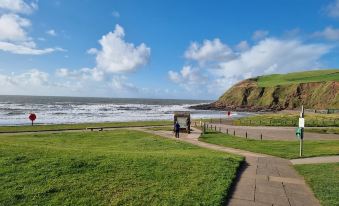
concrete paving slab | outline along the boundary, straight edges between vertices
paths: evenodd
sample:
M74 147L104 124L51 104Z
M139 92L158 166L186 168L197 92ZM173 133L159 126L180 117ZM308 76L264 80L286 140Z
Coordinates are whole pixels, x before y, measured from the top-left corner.
M271 204L275 204L283 206L290 206L288 199L285 195L278 195L267 193L255 193L255 201Z
M289 200L291 206L318 206L319 204L319 202L309 194L308 195L292 194L288 196Z
M272 206L272 204L264 203L250 201L238 199L233 198L235 199L231 199L228 204L230 206Z
M281 188L276 187L268 185L256 185L255 193L256 195L260 193L263 193L272 195L285 196L285 191L283 187Z
M337 156L333 156L315 157L308 158L294 159L290 160L293 165L302 164L312 164L329 163L338 163L339 161L339 155L335 155Z
M283 183L284 188L287 195L292 194L300 194L309 195L313 192L305 185L301 184L299 184Z
M285 177L269 176L269 181L272 181L284 183L300 184L305 184L304 180L303 179L291 178Z

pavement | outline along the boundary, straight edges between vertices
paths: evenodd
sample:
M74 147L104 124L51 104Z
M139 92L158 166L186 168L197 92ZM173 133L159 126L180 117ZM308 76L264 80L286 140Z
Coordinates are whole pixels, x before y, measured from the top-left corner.
M181 134L180 138L175 140L190 143L202 147L215 150L245 156L245 161L241 168L234 185L227 205L232 206L271 206L275 205L280 206L320 206L320 204L309 187L305 182L302 176L300 176L292 166L292 163L288 160L263 154L260 154L221 146L198 141L201 131L194 129L191 134ZM143 128L134 128L135 130L139 130L168 138L175 139L171 131L154 131Z
M222 124L211 123L207 123L210 128L211 124L213 129L216 127L219 132L219 127L223 133L228 133L233 135L235 130L235 136L246 137L246 132L248 138L256 139L260 139L262 135L262 140L287 140L292 141L297 139L295 133L296 127L289 127L257 126L238 126ZM304 135L304 140L339 140L339 135L335 134L321 134L317 133L305 132Z
M331 156L313 157L308 158L294 159L290 160L293 165L302 164L313 164L330 163L338 163L339 161L339 155L335 156Z

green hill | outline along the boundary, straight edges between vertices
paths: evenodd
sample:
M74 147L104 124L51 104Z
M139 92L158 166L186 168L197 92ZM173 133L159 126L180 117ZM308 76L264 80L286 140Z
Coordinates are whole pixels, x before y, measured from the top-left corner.
M330 70L318 70L310 71L298 72L283 74L275 74L263 76L259 76L257 79L258 86L263 87L291 84L302 83L314 82L333 81L339 81L339 70L337 69L334 69Z
M333 69L331 70L320 70L308 71L284 74L276 74L256 77L244 80L236 84L227 91L215 102L208 106L210 108L240 110L249 110L253 111L266 110L275 110L292 109L297 108L303 105L307 108L314 109L325 109L332 108L339 109L339 69Z

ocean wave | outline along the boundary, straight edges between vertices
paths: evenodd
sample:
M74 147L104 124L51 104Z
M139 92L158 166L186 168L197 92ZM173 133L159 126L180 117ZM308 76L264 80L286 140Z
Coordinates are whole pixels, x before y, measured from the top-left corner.
M200 102L192 102L184 100L158 100L136 99L126 99L82 98L65 97L61 98L57 97L25 97L23 100L18 97L15 99L5 99L5 101L0 102L0 125L6 125L29 124L28 113L33 112L37 114L37 118L36 123L43 124L75 123L86 122L115 122L132 121L155 120L172 120L174 111L190 111L193 118L218 118L224 115L223 112L217 111L202 111L189 109L189 106Z

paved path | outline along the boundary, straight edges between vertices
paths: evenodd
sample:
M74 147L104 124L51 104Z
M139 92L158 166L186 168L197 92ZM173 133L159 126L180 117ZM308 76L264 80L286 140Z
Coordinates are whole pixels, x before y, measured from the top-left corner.
M290 141L296 140L295 129L297 128L293 127L279 127L251 126L237 126L221 124L213 124L208 123L208 125L212 125L212 128L218 127L217 128L218 131L220 126L221 129L225 134L228 128L228 133L233 135L234 130L237 137L238 136L245 137L247 131L248 137L248 138L259 139L260 139L261 133L264 140L292 140ZM304 136L305 140L339 140L339 135L335 134L324 134L305 132Z
M335 156L330 156L318 157L314 157L298 159L294 159L290 160L293 165L300 164L311 164L328 163L339 163L339 155Z
M293 168L290 161L284 159L256 153L220 146L199 141L200 131L194 130L190 135L182 134L178 141L188 142L202 147L234 154L245 156L245 162L238 175L235 186L233 188L228 204L230 206L264 206L268 205L287 206L320 206L320 204L306 184L304 180ZM165 137L174 139L172 132L162 131L153 131L142 128L137 128L135 129L155 134Z

